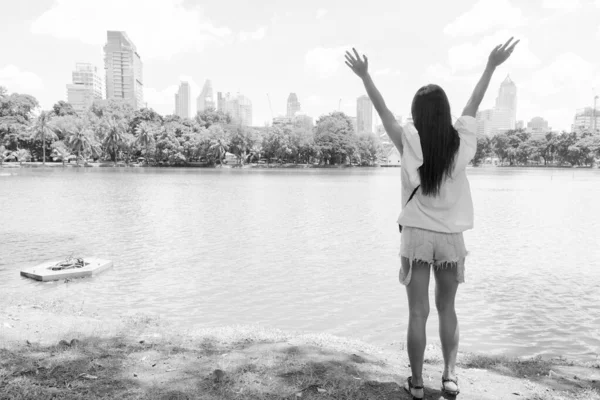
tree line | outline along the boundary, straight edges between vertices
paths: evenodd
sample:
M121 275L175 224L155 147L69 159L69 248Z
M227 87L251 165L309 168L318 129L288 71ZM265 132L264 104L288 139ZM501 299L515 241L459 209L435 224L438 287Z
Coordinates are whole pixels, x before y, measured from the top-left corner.
M171 115L162 116L151 108L134 109L129 103L115 99L94 102L88 110L79 113L66 101L58 101L50 110L40 110L38 101L31 95L8 92L0 86L0 161L45 161L79 162L83 160L126 162L141 160L149 164L184 165L196 162L211 165L223 164L227 153L234 154L238 163L260 162L340 164L353 163L363 165L373 165L386 149L375 134L356 134L351 120L345 113L335 112L320 117L312 129L299 125L273 126L263 128L242 126L233 122L228 114L212 109L200 112L192 119Z
M127 102L113 99L94 103L84 112L77 113L69 103L59 100L50 110L40 110L38 101L31 95L8 92L0 86L0 163L7 161L62 161L103 160L115 162L143 160L146 164L185 165L196 162L211 165L224 164L227 152L233 154L239 164L258 162L344 164L372 165L386 158L393 146L389 141L382 141L376 134L357 134L350 118L341 111L320 116L312 128L300 125L249 127L233 123L229 115L213 109L200 112L192 119L171 115L163 116L150 108L135 109ZM497 157L500 163L511 165L558 165L591 166L600 155L600 136L589 133L549 133L533 135L523 130L511 130L491 137L478 136L473 166L481 165L488 158Z
M579 133L575 132L568 133L564 132L558 134L553 132L534 135L523 130L510 130L492 137L478 136L477 151L473 160L473 165L477 166L484 162L487 157L497 157L500 163L515 166L539 165L552 166L592 166L597 158L600 158L600 135L594 135L588 132Z

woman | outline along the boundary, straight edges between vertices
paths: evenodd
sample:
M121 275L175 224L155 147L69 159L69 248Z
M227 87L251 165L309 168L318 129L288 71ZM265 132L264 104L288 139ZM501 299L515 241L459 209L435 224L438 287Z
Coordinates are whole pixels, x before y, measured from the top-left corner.
M354 55L346 51L346 64L362 79L368 94L384 125L386 132L401 154L402 160L402 199L403 209L398 219L401 235L401 255L400 282L406 286L409 308L409 319L407 337L407 347L412 373L403 387L415 398L422 399L424 395L422 372L426 342L426 323L429 312L428 289L432 264L436 283L435 301L440 323L439 331L444 361L444 370L442 376L442 392L455 396L460 392L455 368L459 337L458 323L454 305L458 284L464 282L464 264L467 253L462 232L473 227L473 208L469 184L465 169L475 154L477 145L475 116L495 69L508 58L519 41L512 43L512 37L503 45L499 45L490 53L485 70L461 116L453 126L449 103L443 88L431 84L420 88L413 99L411 111L414 123L401 127L388 108L368 73L368 61L366 55L361 59L357 51L353 48Z

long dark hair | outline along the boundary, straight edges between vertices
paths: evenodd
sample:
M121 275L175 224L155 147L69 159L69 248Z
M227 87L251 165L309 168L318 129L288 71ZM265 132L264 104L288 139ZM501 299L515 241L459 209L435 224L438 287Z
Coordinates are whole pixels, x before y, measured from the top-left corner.
M438 195L444 178L450 176L454 162L460 144L460 140L457 130L453 127L449 102L444 90L437 85L432 84L419 88L414 97L411 109L414 125L419 134L423 157L423 164L419 169L422 194L434 196Z

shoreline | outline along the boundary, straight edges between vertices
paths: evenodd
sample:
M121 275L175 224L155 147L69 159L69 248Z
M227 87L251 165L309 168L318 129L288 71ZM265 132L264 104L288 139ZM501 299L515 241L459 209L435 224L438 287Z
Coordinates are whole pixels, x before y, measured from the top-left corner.
M217 399L267 399L284 398L409 399L401 387L409 371L406 351L394 352L357 340L325 334L308 334L301 332L287 332L258 325L240 325L215 328L194 327L178 332L158 318L136 315L107 320L55 303L33 303L25 301L0 307L0 391L11 399L56 397L63 399L129 398L134 399L192 398ZM465 400L522 398L552 400L573 399L600 400L600 362L586 363L560 358L546 359L539 357L522 359L459 352L457 371L461 390L460 398ZM430 345L426 349L424 371L426 399L440 399L440 378L443 367L440 349Z
M362 169L385 168L401 168L401 165L387 165L383 164L367 166L347 165L324 165L302 164L258 164L232 165L216 165L212 166L195 164L178 166L164 165L156 165L152 166L133 164L128 165L122 164L115 165L112 163L90 163L77 165L73 163L64 165L61 163L47 162L45 166L40 162L25 162L21 165L18 163L4 163L0 168L12 169L19 168L177 168L188 168L217 169L221 168L228 169L304 169L308 168L321 169L342 169L357 168ZM466 168L475 169L500 168L505 169L600 169L600 165L594 166L536 165L486 165L472 166L470 165Z

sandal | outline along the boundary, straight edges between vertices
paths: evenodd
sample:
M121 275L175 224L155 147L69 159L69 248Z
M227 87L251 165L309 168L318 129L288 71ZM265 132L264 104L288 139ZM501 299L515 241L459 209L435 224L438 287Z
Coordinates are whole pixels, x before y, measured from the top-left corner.
M459 395L460 391L458 384L458 378L444 378L442 375L442 384L441 391L446 394L453 396ZM456 390L450 390L446 388L446 384L447 382L451 382L455 384L456 386Z
M408 393L413 396L413 400L414 399L420 400L424 398L424 387L422 386L414 386L412 383L412 377L408 377L404 386L404 390ZM416 394L414 393L417 392Z

